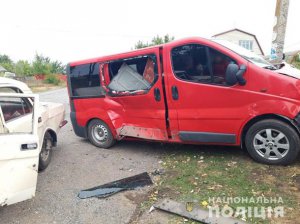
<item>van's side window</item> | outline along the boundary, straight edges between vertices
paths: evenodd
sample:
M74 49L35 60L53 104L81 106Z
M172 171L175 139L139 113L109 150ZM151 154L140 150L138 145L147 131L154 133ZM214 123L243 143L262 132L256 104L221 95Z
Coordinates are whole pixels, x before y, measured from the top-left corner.
M156 81L158 77L156 55L144 55L132 58L128 58L109 62L108 66L110 81L108 88L112 91L116 93L121 92L128 92L145 91L149 90L153 86Z
M82 97L99 96L103 95L103 91L100 86L99 65L99 63L88 63L90 64L86 64L75 66L70 67L70 80L72 92L72 96L78 97Z
M225 75L228 64L236 62L227 56L215 50L208 47L196 44L187 44L189 45L180 46L173 49L171 54L172 59L173 71L176 77L187 81L205 83L219 85L227 85L225 78Z

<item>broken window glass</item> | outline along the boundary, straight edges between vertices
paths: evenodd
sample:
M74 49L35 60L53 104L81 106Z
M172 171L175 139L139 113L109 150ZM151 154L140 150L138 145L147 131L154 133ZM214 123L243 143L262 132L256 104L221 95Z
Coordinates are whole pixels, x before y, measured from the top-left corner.
M155 55L146 55L143 56L115 61L109 63L109 75L110 81L108 87L111 91L118 92L125 92L146 91L150 89L156 81L158 76L156 59Z

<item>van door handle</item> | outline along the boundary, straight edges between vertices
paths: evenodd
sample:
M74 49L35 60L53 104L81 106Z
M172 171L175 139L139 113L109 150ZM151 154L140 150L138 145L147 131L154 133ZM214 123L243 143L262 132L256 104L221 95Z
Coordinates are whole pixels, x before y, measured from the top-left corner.
M161 96L159 88L155 88L154 91L154 96L156 101L160 101L161 100Z
M178 88L176 86L172 86L171 90L172 92L172 96L173 100L178 100L179 96L178 92Z

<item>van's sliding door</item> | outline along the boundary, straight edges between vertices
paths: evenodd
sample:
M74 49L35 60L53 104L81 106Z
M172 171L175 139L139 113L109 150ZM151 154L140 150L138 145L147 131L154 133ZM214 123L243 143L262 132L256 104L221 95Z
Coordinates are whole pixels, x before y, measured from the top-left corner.
M105 80L107 84L107 88L109 92L106 96L109 100L107 103L107 107L111 116L114 117L118 117L118 120L114 123L119 136L127 136L155 140L167 140L168 138L166 126L165 111L165 102L163 93L161 69L159 54L159 48L144 50L142 53L138 53L134 52L127 55L123 58L113 61L108 62L104 70L104 77L109 77L110 80Z

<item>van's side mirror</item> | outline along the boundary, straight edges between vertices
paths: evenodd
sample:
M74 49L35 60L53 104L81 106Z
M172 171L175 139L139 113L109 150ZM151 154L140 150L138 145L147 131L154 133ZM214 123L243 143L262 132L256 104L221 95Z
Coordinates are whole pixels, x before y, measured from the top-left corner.
M238 71L239 70L238 65L234 64L229 64L227 67L225 75L226 84L231 86L236 84L238 81L236 75Z
M237 80L240 85L244 86L246 83L246 81L243 76L246 71L247 67L245 65L241 65L239 70L236 74Z
M235 64L229 64L227 67L225 77L226 83L229 85L234 85L238 83L241 85L245 85L246 83L246 81L243 76L246 70L246 66L245 65L241 65L240 68Z

